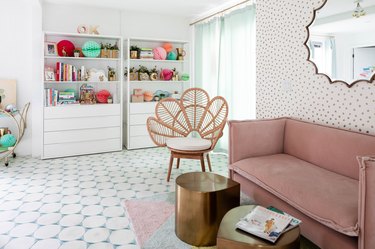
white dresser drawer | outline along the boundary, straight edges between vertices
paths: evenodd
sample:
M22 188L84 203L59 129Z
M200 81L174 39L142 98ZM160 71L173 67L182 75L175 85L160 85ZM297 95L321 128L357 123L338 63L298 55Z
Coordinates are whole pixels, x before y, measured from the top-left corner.
M44 145L50 144L63 143L67 143L85 141L92 141L99 140L112 139L120 137L121 131L121 127L112 127L108 128L100 128L92 129L76 130L64 131L44 132Z
M67 105L52 107L44 107L44 118L47 119L67 118L82 117L88 117L107 116L120 115L121 108L120 104L96 104L94 105Z
M107 152L114 151L118 151L122 150L121 140L117 138L117 139L98 140L94 141L83 141L71 143L54 144L44 145L43 159L50 158L61 157L88 154Z
M84 129L89 129L107 127L117 127L121 125L121 116L100 116L98 117L73 118L59 119L48 119L44 121L44 132L53 131L73 130Z
M146 113L153 114L155 113L155 109L156 105L157 102L144 102L140 103L130 103L130 105L129 110L130 114L139 114Z
M153 116L150 114L132 114L134 115L129 115L129 125L146 125L147 121L148 118Z
M149 134L147 128L147 126L145 125L134 125L130 126L130 136L148 136Z
M150 147L156 147L155 143L151 140L150 136L138 136L136 137L130 137L129 142L129 148L127 149L134 149Z

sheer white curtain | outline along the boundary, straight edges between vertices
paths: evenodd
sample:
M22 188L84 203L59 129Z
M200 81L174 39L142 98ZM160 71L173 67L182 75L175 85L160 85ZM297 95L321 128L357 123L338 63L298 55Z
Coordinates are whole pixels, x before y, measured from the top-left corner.
M204 89L212 96L221 95L228 101L229 107L229 119L246 119L255 118L256 114L256 104L255 49L255 5L250 5L220 17L216 17L208 22L195 25L195 49L194 53L195 57L195 85ZM219 141L217 149L227 151L228 143L226 128L224 131L224 135Z

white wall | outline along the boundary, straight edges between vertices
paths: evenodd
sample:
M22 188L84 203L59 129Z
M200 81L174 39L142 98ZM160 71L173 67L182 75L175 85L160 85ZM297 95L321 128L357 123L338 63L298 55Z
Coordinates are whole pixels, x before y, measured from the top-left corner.
M342 78L349 81L352 80L353 66L353 61L352 57L353 49L354 48L360 47L375 46L375 34L366 32L365 33L343 34L335 35L336 46L337 56L337 75L344 77Z
M32 140L33 130L33 126L38 125L41 121L38 114L39 109L37 100L39 93L38 89L41 81L41 68L40 57L42 49L41 20L41 6L39 0L7 0L1 2L0 15L0 32L1 36L0 43L0 78L5 79L17 79L17 105L20 109L28 102L32 102L27 121L27 128L23 138L16 150L16 154L25 155L32 154L34 145L38 142L38 136L35 134L35 143Z
M77 29L78 25L99 25L98 32L103 35L120 35L124 38L131 37L160 38L179 40L188 40L190 36L189 22L185 18L138 12L122 10L72 5L67 5L49 4L45 3L43 6L43 30L68 33L77 33ZM33 153L33 156L39 156L41 153L41 142L37 149L39 153ZM34 127L38 132L42 132L41 124Z

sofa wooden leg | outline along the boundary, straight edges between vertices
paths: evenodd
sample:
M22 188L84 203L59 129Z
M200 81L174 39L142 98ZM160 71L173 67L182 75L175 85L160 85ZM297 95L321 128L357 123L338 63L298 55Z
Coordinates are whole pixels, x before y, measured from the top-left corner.
M180 158L177 158L177 164L176 168L179 169L180 162Z
M167 182L169 182L172 168L173 162L174 156L173 158L173 153L171 153L170 157L170 161L168 171L167 178Z
M208 167L210 172L212 172L210 158L209 157L209 153L207 153L206 158L207 156Z

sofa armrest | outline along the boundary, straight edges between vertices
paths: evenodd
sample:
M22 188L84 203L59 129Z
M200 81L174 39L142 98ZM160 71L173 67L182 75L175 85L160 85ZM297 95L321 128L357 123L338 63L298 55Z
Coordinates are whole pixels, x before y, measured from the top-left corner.
M375 156L364 156L358 157L359 167L360 167L359 178L359 211L358 215L359 233L359 244L358 249L365 249L372 248L375 244Z
M284 143L284 131L286 118L280 118L278 119L256 120L237 121L233 120L228 122L229 128L229 164L233 164L237 161L250 157L261 156L283 153Z

